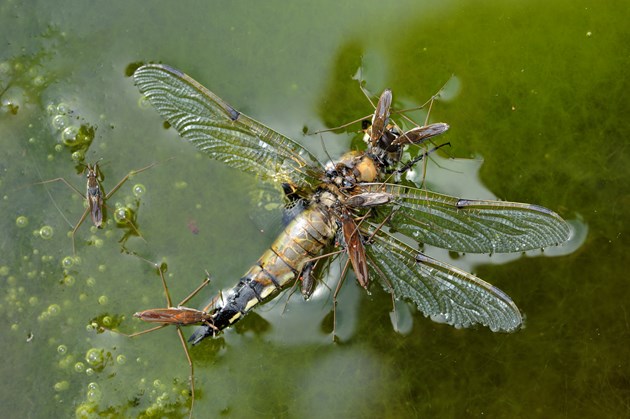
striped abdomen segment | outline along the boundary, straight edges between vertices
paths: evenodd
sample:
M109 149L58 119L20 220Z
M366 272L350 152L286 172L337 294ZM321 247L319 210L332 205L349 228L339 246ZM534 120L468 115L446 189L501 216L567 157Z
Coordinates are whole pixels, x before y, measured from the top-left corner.
M306 263L312 258L318 255L336 234L337 226L332 215L326 207L317 204L313 204L292 220L271 246L228 293L227 301L213 313L211 321L216 329L205 326L195 331L189 340L196 344L205 337L232 325L239 320L258 304L265 300L270 299L298 278Z

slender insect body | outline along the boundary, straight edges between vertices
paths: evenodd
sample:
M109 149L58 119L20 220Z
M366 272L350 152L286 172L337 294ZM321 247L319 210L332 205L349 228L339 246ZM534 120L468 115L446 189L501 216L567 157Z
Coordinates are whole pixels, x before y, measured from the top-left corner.
M211 320L211 315L203 311L180 306L178 307L164 308L144 310L144 311L135 313L134 317L141 319L142 321L154 323L163 323L183 325L201 324Z
M87 178L86 197L88 204L90 214L93 224L98 228L102 228L103 216L103 206L104 202L100 184L99 182L100 178L100 174L97 161L92 167L88 164L86 168L87 172Z

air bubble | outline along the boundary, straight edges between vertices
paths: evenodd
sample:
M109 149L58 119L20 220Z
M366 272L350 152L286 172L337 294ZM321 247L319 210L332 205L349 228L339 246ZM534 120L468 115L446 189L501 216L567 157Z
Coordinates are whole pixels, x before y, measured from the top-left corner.
M74 161L79 162L83 162L85 159L85 153L81 150L79 150L72 153L71 157L73 160Z
M86 359L87 363L93 366L97 366L101 365L104 361L104 359L103 350L98 348L92 348L87 351L85 359Z
M102 397L102 393L100 388L97 383L91 382L93 383L88 384L87 399L91 402L98 402L100 401Z
M25 216L18 216L16 219L16 226L19 228L23 228L27 226L28 224L28 218Z
M67 381L61 381L54 384L54 390L58 392L67 390L69 387L69 382Z
M145 186L142 184L137 184L132 187L133 193L136 198L140 198L141 196L145 194L146 190Z
M132 217L132 212L130 208L126 207L120 207L115 209L114 218L117 224L126 224Z
M53 237L54 231L52 227L47 225L40 228L39 233L40 237L47 240Z
M74 264L74 258L71 256L66 256L62 261L61 263L63 268L67 269L72 267Z
M75 372L80 373L86 372L85 371L85 364L82 362L77 362L74 366L74 368Z
M64 144L69 146L74 145L77 141L78 140L79 128L75 126L68 126L62 131L61 138Z
M86 419L91 418L93 414L95 409L94 406L96 405L86 403L84 404L79 405L75 411L75 417L79 419Z
M65 128L68 124L68 118L64 115L55 115L52 119L51 123L54 128L58 130L61 130Z
M59 314L61 310L60 306L57 304L52 304L48 307L47 312L50 316L55 316Z
M72 111L69 105L63 102L62 102L57 105L57 112L59 112L61 114L67 114L72 112Z
M33 85L37 87L40 87L44 85L46 81L46 80L43 76L39 75L35 77L34 77L32 81Z

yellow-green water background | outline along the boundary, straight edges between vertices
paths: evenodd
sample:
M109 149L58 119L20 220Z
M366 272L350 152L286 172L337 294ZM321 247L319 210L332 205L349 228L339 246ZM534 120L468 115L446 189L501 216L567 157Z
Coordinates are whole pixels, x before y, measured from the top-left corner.
M627 1L401 1L388 4L372 1L332 1L48 2L4 0L0 5L0 229L0 402L3 417L136 416L147 410L176 417L186 414L187 364L174 330L165 330L131 340L108 333L97 334L88 324L100 315L124 316L119 329L129 333L144 327L130 316L137 310L165 305L159 278L145 262L121 253L117 242L124 232L111 224L96 232L86 222L77 233L77 258L73 258L65 215L73 224L83 212L80 197L62 184L32 185L38 181L62 176L82 190L85 184L51 120L66 111L68 124L88 124L97 130L85 160L102 159L106 190L131 170L158 161L162 163L130 180L108 203L133 202L132 186L144 184L137 221L147 243L133 237L127 244L151 260L167 260L172 297L178 301L201 282L206 268L215 276L210 290L190 304L197 307L215 291L232 285L274 238L260 232L251 198L259 186L255 180L199 155L162 126L156 111L139 103L140 96L125 72L131 62L164 62L184 70L239 109L322 154L319 138L302 136L303 127L334 126L371 112L351 77L362 63L368 88L375 92L390 86L399 106L422 103L454 74L461 88L454 99L437 103L431 119L450 123L451 156L484 158L479 180L499 198L545 205L589 230L583 245L560 257L520 257L507 262L498 257L440 257L474 272L507 292L527 315L526 328L512 335L497 335L485 330L456 330L415 315L408 334L393 332L389 316L391 298L375 286L370 295L348 280L338 301L341 344L333 344L325 320L331 309L330 291L307 303L298 298L268 304L218 340L209 340L190 350L196 366L197 417L627 417L630 413L630 326L628 273L629 137L629 46ZM324 137L332 150L348 148L351 134ZM454 173L432 166L426 175L429 182ZM474 189L444 192L478 197ZM53 237L43 239L40 229L52 226Z

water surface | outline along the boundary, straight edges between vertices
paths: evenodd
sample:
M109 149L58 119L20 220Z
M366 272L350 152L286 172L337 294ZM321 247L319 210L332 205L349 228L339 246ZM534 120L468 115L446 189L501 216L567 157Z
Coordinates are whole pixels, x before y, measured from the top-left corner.
M91 329L92 321L109 315L128 334L144 327L130 316L136 310L165 305L159 278L147 263L119 252L123 231L111 223L97 232L86 223L76 232L77 258L67 233L83 213L81 198L64 184L33 185L60 176L82 190L85 181L63 140L65 128L79 127L92 141L84 160L101 160L107 191L131 170L160 162L124 185L108 203L138 205L138 226L145 240L132 236L126 245L152 260L167 262L172 299L179 301L203 280L205 268L213 273L212 289L191 303L199 306L216 290L233 285L273 239L251 202L261 188L256 180L200 156L171 130L165 130L157 113L142 101L126 71L133 62L165 62L187 72L240 110L304 144L323 158L320 138L303 136L303 130L337 125L367 115L371 109L352 78L360 66L367 88L377 95L385 86L393 89L398 108L422 103L452 77L458 88L433 107L432 120L450 123L448 154L461 160L428 167L427 182L434 189L471 198L491 197L539 204L553 209L578 227L579 239L563 248L514 257L455 255L428 248L427 252L475 273L507 292L526 315L526 328L512 335L494 334L487 330L455 330L412 313L408 333L397 334L390 323L391 298L375 287L370 295L348 280L339 298L338 326L341 342L334 345L328 330L331 294L324 286L312 301L282 298L259 309L235 329L190 350L196 366L197 416L259 417L533 417L621 417L630 415L629 319L627 301L629 169L626 147L629 134L627 9L624 2L439 2L402 1L384 8L380 2L198 2L107 3L7 1L0 5L0 35L5 41L0 56L0 212L0 294L1 406L14 417L137 416L144 412L176 416L186 415L188 366L174 329L132 339ZM349 148L352 132L323 136L330 154ZM137 198L132 187L142 183L146 192Z

